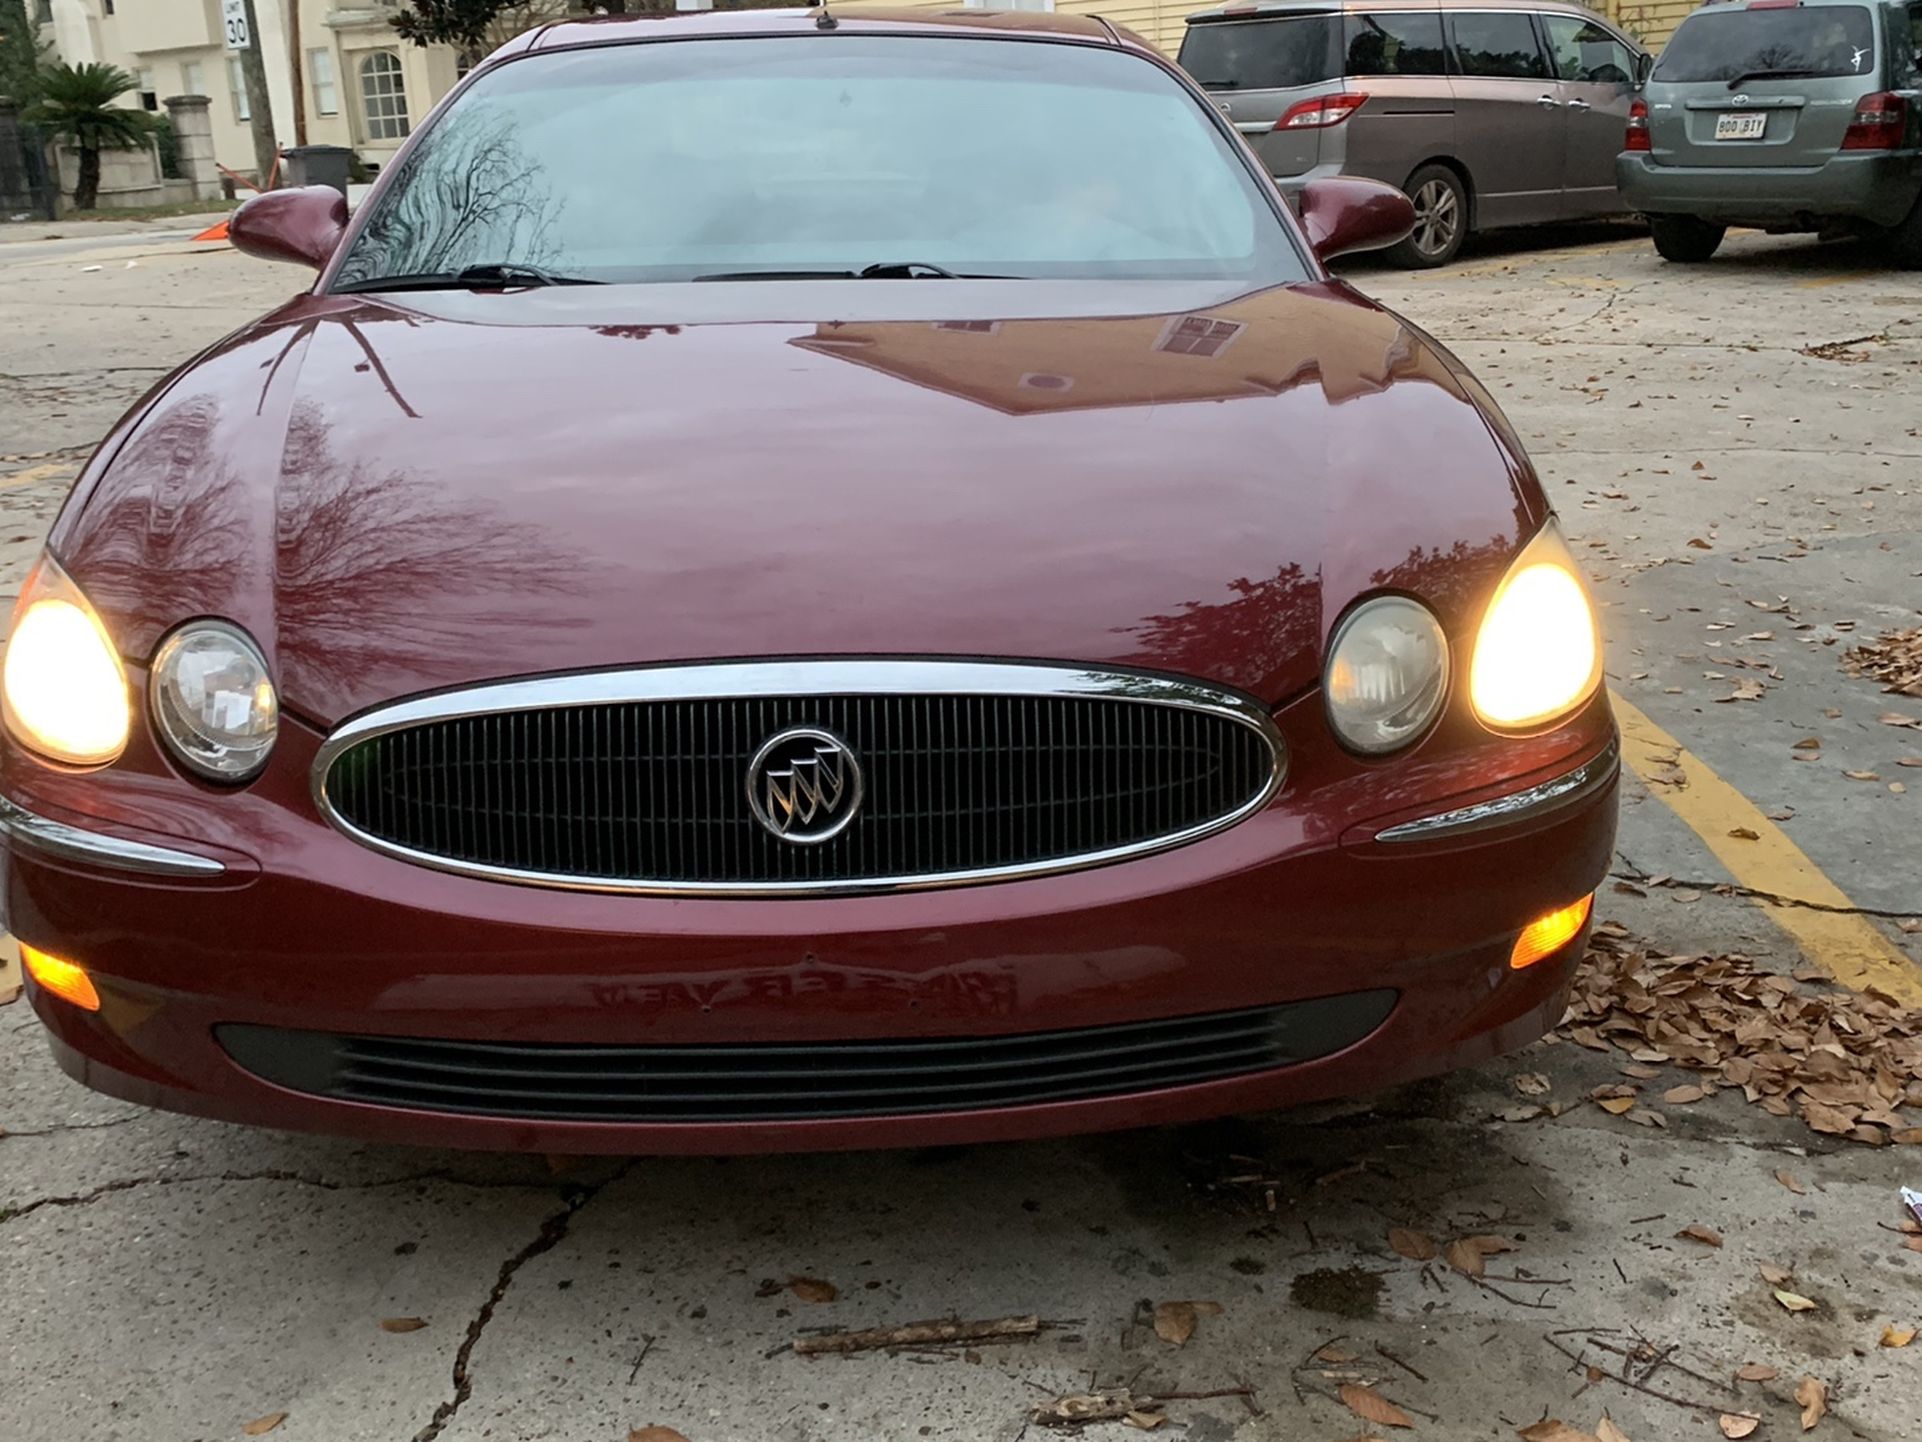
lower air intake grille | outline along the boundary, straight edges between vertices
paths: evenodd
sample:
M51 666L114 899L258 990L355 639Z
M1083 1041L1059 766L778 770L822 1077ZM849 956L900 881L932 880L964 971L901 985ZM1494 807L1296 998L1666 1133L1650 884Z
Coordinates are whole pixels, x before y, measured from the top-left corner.
M648 1046L476 1041L341 1035L241 1025L220 1026L218 1040L241 1066L274 1084L327 1098L417 1110L516 1119L642 1124L787 1121L951 1112L1145 1092L1238 1076L1307 1061L1349 1046L1377 1028L1394 1006L1395 992L1375 990L1251 1010L1099 1027L994 1037L877 1040L836 1043Z

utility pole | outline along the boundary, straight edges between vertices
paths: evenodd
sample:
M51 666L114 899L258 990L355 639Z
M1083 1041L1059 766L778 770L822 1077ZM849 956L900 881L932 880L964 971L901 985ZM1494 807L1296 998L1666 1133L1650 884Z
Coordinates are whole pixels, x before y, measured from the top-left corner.
M293 118L296 146L304 146L308 143L304 85L304 52L301 31L300 0L288 0L287 24Z
M238 55L250 114L250 123L259 182L263 189L267 188L278 159L278 150L264 64L261 51L255 0L223 0L222 9L226 48Z

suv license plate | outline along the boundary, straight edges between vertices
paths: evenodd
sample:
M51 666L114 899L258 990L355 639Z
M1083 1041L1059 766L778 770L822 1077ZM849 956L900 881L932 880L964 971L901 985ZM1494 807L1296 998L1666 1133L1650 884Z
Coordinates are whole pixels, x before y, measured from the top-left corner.
M1764 113L1725 113L1717 116L1715 124L1714 137L1717 141L1762 139L1765 133L1767 117Z

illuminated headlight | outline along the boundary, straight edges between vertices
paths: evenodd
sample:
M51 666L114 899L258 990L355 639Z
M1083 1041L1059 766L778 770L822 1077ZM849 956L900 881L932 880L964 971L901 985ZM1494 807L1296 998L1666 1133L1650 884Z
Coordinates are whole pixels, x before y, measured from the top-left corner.
M1326 668L1325 691L1329 719L1338 736L1353 749L1371 754L1392 751L1420 737L1440 711L1447 693L1448 645L1438 620L1423 604L1402 596L1383 596L1366 601L1350 612L1337 629Z
M264 765L276 739L278 715L277 696L262 655L246 633L229 624L212 620L191 622L169 635L155 655L150 679L152 712L157 729L174 756L188 768L215 781L240 781L255 775Z
M86 597L49 556L40 561L17 605L0 675L6 727L18 742L47 757L74 765L99 766L119 757L128 739L131 713L126 677L114 645Z
M1553 519L1515 559L1482 618L1471 662L1469 692L1475 713L1486 726L1502 731L1525 731L1543 727L1574 711L1594 694L1602 675L1602 656L1595 614L1576 564Z

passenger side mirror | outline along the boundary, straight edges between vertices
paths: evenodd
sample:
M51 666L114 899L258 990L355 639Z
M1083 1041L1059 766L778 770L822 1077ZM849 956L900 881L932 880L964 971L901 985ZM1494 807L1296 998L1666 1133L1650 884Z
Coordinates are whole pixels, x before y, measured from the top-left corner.
M1300 217L1316 257L1324 262L1344 254L1385 248L1406 239L1416 225L1412 201L1399 189L1381 182L1356 178L1331 178L1309 182L1300 194Z
M1655 63L1654 56L1647 53L1638 53L1635 58L1634 82L1637 87L1645 84L1649 78Z
M348 218L346 199L335 187L321 185L264 192L248 200L233 214L228 227L230 242L243 253L263 259L301 264L320 269L331 257L345 232Z

